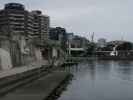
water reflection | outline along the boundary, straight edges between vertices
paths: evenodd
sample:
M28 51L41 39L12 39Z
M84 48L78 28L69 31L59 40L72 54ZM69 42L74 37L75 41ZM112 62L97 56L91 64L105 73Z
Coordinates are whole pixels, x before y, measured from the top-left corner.
M132 80L133 69L133 65L132 62L128 61L119 61L117 66L116 69L117 72L120 78L122 78L124 80Z
M89 74L90 75L92 80L95 80L96 68L96 62L94 61L88 61L87 64L88 64Z
M89 61L81 63L77 65L71 66L67 66L63 69L61 70L69 71L74 74L74 80L72 80L72 82L68 87L66 92L65 90L59 99L60 100L133 100L133 94L132 96L133 90L133 62L131 61L99 61L89 60Z

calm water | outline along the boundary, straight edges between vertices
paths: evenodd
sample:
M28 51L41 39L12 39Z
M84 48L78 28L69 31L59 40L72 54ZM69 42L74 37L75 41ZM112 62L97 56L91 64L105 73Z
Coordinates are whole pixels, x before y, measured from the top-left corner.
M63 92L61 96L58 100L133 100L133 62L129 61L89 61L85 63L82 63L76 66L66 67L64 70L72 72L74 75L74 77L72 81L67 88L67 90Z

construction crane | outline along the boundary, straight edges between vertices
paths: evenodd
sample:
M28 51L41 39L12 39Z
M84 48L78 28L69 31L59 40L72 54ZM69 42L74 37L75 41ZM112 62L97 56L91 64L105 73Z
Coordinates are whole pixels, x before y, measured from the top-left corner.
M94 34L95 36L94 31L91 35L91 42L94 42Z

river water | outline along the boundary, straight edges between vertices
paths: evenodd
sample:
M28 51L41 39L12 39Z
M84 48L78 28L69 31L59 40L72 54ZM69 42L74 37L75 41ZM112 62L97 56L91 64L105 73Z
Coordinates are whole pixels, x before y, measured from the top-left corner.
M69 84L67 88L61 95L58 99L59 100L133 100L133 61L95 61L89 60L91 61L83 62L77 65L64 67L64 69L62 70L68 71L73 73L74 77L70 84Z

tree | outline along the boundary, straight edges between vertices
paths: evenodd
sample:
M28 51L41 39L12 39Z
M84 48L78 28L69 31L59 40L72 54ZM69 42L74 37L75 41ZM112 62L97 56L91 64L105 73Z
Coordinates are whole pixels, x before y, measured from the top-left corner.
M88 44L87 52L86 55L93 55L95 53L96 45L95 43L92 43Z

